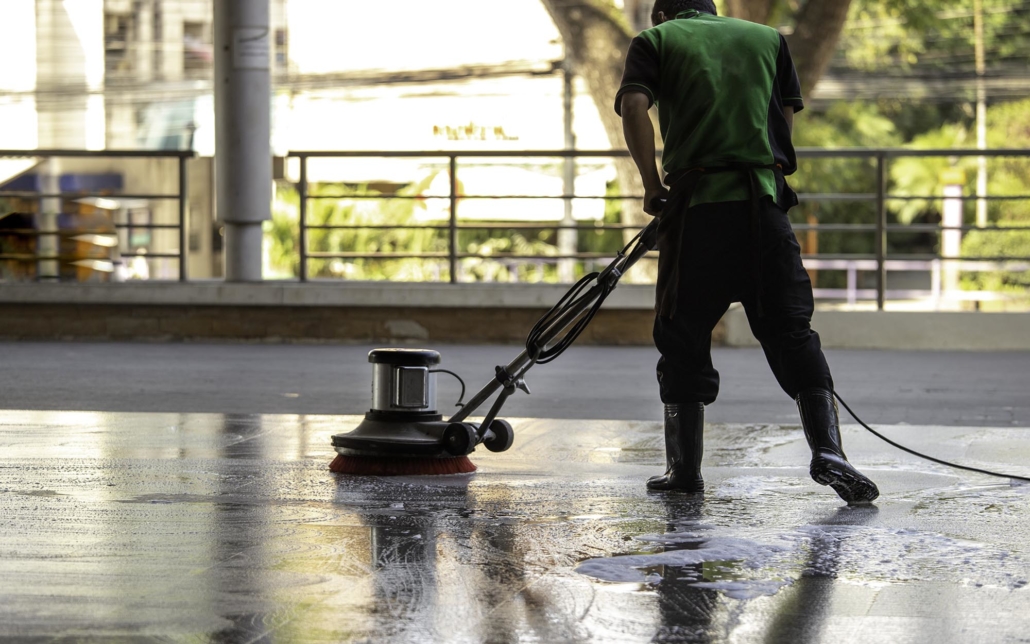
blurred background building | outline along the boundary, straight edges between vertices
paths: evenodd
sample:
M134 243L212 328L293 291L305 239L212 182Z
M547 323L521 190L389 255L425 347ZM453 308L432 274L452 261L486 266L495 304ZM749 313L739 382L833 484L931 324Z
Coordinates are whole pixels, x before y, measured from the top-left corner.
M273 220L265 225L265 278L295 279L299 274L299 159L286 158L290 150L511 150L514 156L462 161L457 193L483 196L526 195L532 199L463 199L455 209L460 222L485 228L460 231L458 245L466 257L452 265L434 256L447 252L450 211L448 161L446 157L309 159L307 173L310 195L338 195L309 202L310 235L308 271L310 277L406 280L459 281L569 281L593 266L586 256L612 254L625 238L616 226L636 224L621 199L616 165L609 159L523 158L519 150L605 150L623 146L612 142L589 86L574 73L547 1L519 0L488 8L473 0L399 1L387 11L380 3L320 0L271 0L272 144L277 189ZM6 46L0 56L0 149L145 150L193 151L187 170L185 254L189 279L219 278L222 270L222 237L215 210L212 0L4 0L0 6ZM1030 135L1022 131L1030 90L1030 4L1024 0L971 0L962 3L853 0L836 54L812 93L797 135L799 145L826 147L1030 147ZM178 193L176 159L0 157L0 253L3 257L58 256L57 261L0 260L0 279L118 280L179 278L178 201L154 196ZM1027 159L963 159L899 160L889 170L889 224L917 227L892 237L892 253L940 258L943 251L973 257L1030 255L1018 230L1001 244L975 231L951 236L918 228L940 224L950 211L953 223L987 226L1030 223L1026 181ZM871 235L798 229L814 278L830 300L849 288L849 303L874 277L853 258L873 252ZM976 291L1025 291L1023 265L958 274L927 263L890 274L895 290L940 291L942 277ZM809 194L871 193L876 187L866 161L803 162L796 187ZM869 223L870 203L809 200L792 215L801 227ZM767 7L762 19L790 35L799 12L796 2L718 3L731 12ZM616 0L632 30L648 27L650 1ZM967 198L988 193L1009 199L989 204ZM362 225L396 228L377 232L345 228ZM584 256L574 262L547 258L571 253ZM68 234L18 235L30 229ZM579 227L570 236L552 227ZM357 257L385 252L390 258Z

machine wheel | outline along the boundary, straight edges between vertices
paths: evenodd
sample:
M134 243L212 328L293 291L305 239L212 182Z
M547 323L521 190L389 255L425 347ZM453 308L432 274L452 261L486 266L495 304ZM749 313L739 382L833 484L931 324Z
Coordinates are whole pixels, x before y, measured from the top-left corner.
M490 452L503 452L507 450L512 446L514 438L514 432L512 426L506 421L499 419L494 419L489 428L493 434L493 438L485 440L483 444Z
M455 456L463 456L467 455L473 451L477 443L478 437L476 430L472 425L465 423L451 423L445 431L443 436L444 442L444 446L447 452Z

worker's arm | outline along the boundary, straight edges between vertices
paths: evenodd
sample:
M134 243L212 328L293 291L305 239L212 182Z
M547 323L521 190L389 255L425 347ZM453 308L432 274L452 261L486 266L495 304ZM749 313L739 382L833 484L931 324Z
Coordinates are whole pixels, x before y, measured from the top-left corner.
M624 134L629 151L639 171L645 191L643 207L644 211L653 216L660 212L660 208L652 208L653 199L665 199L669 191L664 187L657 167L653 125L648 114L650 103L649 97L642 92L630 91L621 95L621 111Z
M777 61L777 70L774 84L779 91L782 110L789 132L793 134L793 127L794 115L804 109L804 104L801 94L801 85L785 39L781 34L780 38L781 44Z

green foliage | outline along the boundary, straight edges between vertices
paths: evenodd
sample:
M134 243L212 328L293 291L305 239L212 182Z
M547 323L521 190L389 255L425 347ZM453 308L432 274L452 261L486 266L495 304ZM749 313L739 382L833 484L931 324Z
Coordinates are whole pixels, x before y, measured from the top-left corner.
M893 123L877 113L873 105L839 102L822 114L803 112L796 125L794 140L797 147L828 147L833 148L894 146L899 142ZM800 159L798 172L788 180L799 193L871 193L876 191L875 163L868 159L839 158L821 159ZM875 220L875 205L869 201L825 201L808 199L791 211L791 220L796 223L843 224L872 224ZM807 245L804 249L805 253L833 254L868 254L875 251L875 236L871 234L824 232L818 235L817 248ZM821 272L818 276L819 287L843 287L845 279L844 273ZM801 234L802 241L806 243L810 236Z
M1030 200L990 201L989 220L999 226L1026 227L1027 231L989 232L971 231L963 238L962 253L968 257L1030 257ZM988 113L988 142L991 147L1030 148L1030 99L991 107ZM1023 158L1000 158L990 160L988 165L990 194L996 196L1030 195L1030 160ZM972 290L986 290L1019 293L1024 301L1030 299L1030 271L1018 272L999 272L970 273L963 276L963 287Z
M309 194L313 197L308 203L308 221L311 226L396 226L383 229L326 229L312 228L308 230L309 276L313 278L342 277L358 280L431 281L446 279L446 260L339 258L318 256L345 253L373 254L378 253L398 253L413 254L446 253L448 246L447 232L429 228L416 218L416 209L423 209L422 204L413 199L397 198L380 199L381 194L364 186L351 186L344 184L312 184ZM299 275L299 197L293 187L279 187L272 219L266 230L271 244L269 259L273 271L284 276ZM422 194L432 177L398 192L397 197L408 197ZM316 198L337 195L340 198Z
M852 6L848 25L843 34L839 51L849 66L866 71L906 72L917 66L925 72L953 72L971 70L974 65L974 36L972 2L955 3L949 0L856 0ZM984 36L988 68L1024 60L1030 50L1030 33L1025 27L1030 11L1030 3L1025 0L983 0Z
M952 159L937 157L924 158L918 157L904 157L891 162L891 173L893 184L892 194L905 197L924 196L940 197L943 193L942 173L950 168L965 171L966 181L965 194L975 194L977 160L969 157ZM947 124L937 130L917 136L908 147L928 149L934 148L975 147L975 140L971 142L968 131L962 126ZM910 224L922 216L939 220L941 200L937 199L916 199L894 203L897 218L901 223Z
M988 231L971 231L964 237L962 248L963 255L971 257L1030 257L1030 227L1025 231L992 232ZM1017 300L1030 301L1030 269L1021 272L1005 271L987 271L963 274L962 287L968 290L982 290L1016 294ZM1002 225L1026 225L1013 222L998 222Z
M428 221L418 216L425 209L421 200L409 198L423 194L433 180L433 176L396 192L396 198L379 198L382 194L367 187L335 183L313 184L308 191L313 198L308 203L308 229L309 273L310 278L343 278L355 280L430 281L449 281L449 231L433 229L446 221ZM459 259L462 281L505 282L555 282L558 276L555 261L525 260L517 256L555 257L558 253L556 230L550 229L485 227L460 229L457 238L458 253L476 255ZM269 262L269 276L273 278L295 278L299 273L299 197L295 188L280 186L277 191L272 220L265 225ZM579 250L585 252L614 252L622 247L620 231L599 231L579 233ZM363 255L386 254L440 254L440 258L385 259L331 256L343 253ZM619 211L608 207L606 222L618 223ZM373 226L377 228L325 229L318 226ZM588 267L577 261L574 272L580 277Z

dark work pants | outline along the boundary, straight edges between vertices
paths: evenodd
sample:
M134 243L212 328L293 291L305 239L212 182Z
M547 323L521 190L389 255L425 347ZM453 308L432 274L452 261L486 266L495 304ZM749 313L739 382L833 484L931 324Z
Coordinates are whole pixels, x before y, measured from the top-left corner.
M754 252L750 234L751 202L730 202L695 206L684 213L666 214L686 217L676 311L672 318L657 316L652 336L661 355L657 369L662 401L667 404L712 403L717 399L720 381L711 359L711 333L732 302L742 302L752 331L761 344L769 364L781 388L793 399L802 390L813 388L833 389L831 374L821 349L820 338L810 327L814 306L811 282L801 262L800 249L785 212L768 198L762 200L761 223L761 317L756 309Z

